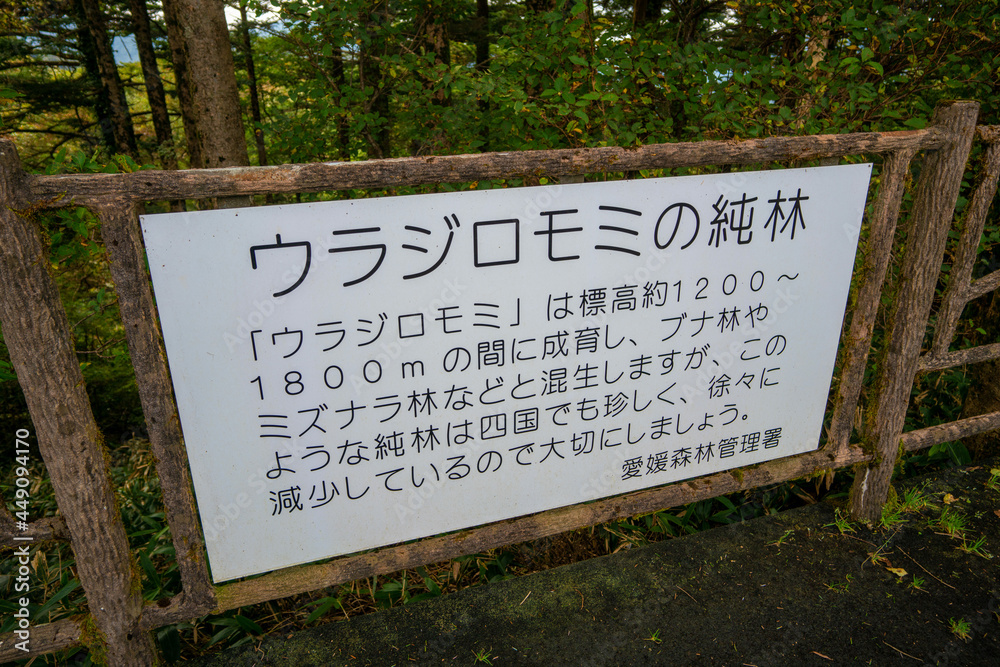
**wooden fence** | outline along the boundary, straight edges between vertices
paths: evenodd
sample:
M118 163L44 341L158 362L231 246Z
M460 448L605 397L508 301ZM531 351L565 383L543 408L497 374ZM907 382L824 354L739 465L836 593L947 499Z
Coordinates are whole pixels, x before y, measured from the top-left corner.
M0 323L35 426L39 447L55 491L61 515L32 522L27 531L17 531L6 505L0 517L0 544L10 549L16 536L69 541L74 549L78 574L88 600L89 616L32 627L30 655L13 649L14 636L0 636L0 659L8 661L85 643L113 664L155 664L159 661L151 630L165 625L375 575L387 573L630 516L853 465L857 471L850 504L856 519L878 518L901 447L910 451L1000 427L1000 411L903 434L904 417L916 373L1000 358L1000 344L949 352L964 304L1000 286L1000 270L971 281L979 240L996 189L1000 157L1000 127L976 127L977 102L955 102L938 107L931 127L914 131L650 145L637 148L599 148L186 171L50 176L25 175L12 142L0 139ZM841 340L830 427L819 450L754 466L523 517L316 564L292 567L247 580L214 586L210 581L181 432L144 257L136 209L142 202L388 187L526 176L569 177L608 172L837 159L852 155L880 156L880 173L860 251L864 266L854 277L853 300ZM99 217L160 481L184 591L174 597L144 602L139 572L118 511L102 439L87 398L66 315L47 267L49 262L30 212L68 206L86 206ZM935 321L933 345L921 355L959 190L975 138L984 144L982 172L964 215L945 294ZM901 254L901 279L890 285L892 306L886 314L886 341L879 359L869 362L869 351L890 261ZM897 221L911 164L919 154L919 171L902 249L895 245ZM876 381L859 404L864 374L873 365Z

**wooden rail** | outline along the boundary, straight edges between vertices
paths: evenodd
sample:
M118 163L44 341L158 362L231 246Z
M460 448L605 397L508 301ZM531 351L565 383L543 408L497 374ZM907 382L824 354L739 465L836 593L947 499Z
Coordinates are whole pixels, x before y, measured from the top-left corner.
M363 162L343 162L175 171L142 171L125 174L35 176L30 179L28 197L33 205L56 207L118 199L131 202L354 189L381 188L438 183L449 183L529 176L559 176L597 173L810 160L864 154L885 154L903 150L937 149L947 144L948 134L939 127L921 130L894 132L771 138L737 141L693 142L649 145L632 148L608 147L389 159Z

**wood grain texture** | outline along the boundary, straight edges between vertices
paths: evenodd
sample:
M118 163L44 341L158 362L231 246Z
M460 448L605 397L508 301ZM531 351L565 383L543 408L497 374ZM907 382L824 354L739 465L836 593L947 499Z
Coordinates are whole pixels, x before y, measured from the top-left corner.
M146 424L160 482L184 592L183 604L199 609L213 604L212 590L181 430L149 279L146 272L143 247L135 205L110 201L95 211L101 222L101 232L107 253Z
M60 516L48 517L29 522L27 530L16 530L16 521L6 506L6 501L0 505L0 551L23 545L25 541L14 540L15 537L30 537L32 547L43 541L61 540L65 541L69 539L69 534L64 517Z
M929 354L935 357L942 357L947 353L955 334L959 318L970 297L972 275L988 213L996 193L998 180L1000 176L1000 143L993 143L988 145L982 160L982 170L979 182L975 188L963 216L962 224L949 274L949 282L937 320L933 344Z
M961 183L974 134L979 105L974 102L954 102L937 107L933 121L951 137L947 146L926 155L914 194L914 205L907 237L900 282L894 299L895 309L889 321L886 347L881 359L875 411L869 410L867 430L872 440L865 444L873 459L858 470L850 494L850 508L853 518L873 523L879 519L899 451L906 411L938 277Z
M978 126L976 129L976 138L984 142L991 143L1000 142L1000 125L995 125L991 126Z
M0 633L0 662L6 663L10 661L36 657L52 652L79 645L82 631L79 620L66 619L58 621L32 626L28 653L15 648L14 644L20 640L14 633Z
M54 282L47 272L49 262L34 225L10 209L23 199L15 190L23 181L16 149L11 141L0 138L0 238L0 284L17 288L0 290L0 316L5 342L34 423L39 449L52 482L58 506L66 522L75 556L77 573L88 598L90 612L105 640L109 663L116 665L151 665L158 662L151 635L138 629L142 607L141 584L128 544L110 477L102 438L94 419L70 333L67 317Z
M739 141L693 142L648 145L634 148L607 147L389 159L368 161L172 171L142 171L133 173L42 176L32 177L29 184L31 201L50 206L64 206L99 200L108 197L135 201L206 198L273 193L290 193L361 188L379 188L436 183L468 182L496 178L573 175L610 171L763 163L794 160L806 160L855 154L879 154L902 150L936 148L947 142L947 136L937 127L914 131L768 138Z
M850 308L851 318L847 340L843 342L839 366L841 370L828 441L839 451L845 451L849 444L856 411L861 391L873 333L894 241L900 206L904 192L907 173L915 151L906 150L892 153L885 160L880 177L880 188L869 226L869 233L864 252L864 264L857 279L859 284L856 303Z
M983 276L970 284L965 295L966 299L970 301L996 289L1000 288L1000 270L997 270Z
M921 357L918 368L919 372L926 372L946 369L971 363L978 363L1000 358L1000 343L986 345L949 352L939 355L925 355Z
M1000 411L912 431L903 434L901 438L903 447L908 451L917 450L945 442L957 440L992 430L1000 429Z

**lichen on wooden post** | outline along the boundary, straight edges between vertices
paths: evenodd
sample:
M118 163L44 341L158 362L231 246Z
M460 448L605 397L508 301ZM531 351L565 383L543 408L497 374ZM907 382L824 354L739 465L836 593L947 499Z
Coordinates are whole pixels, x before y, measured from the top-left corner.
M880 366L872 423L866 425L874 449L872 461L859 467L850 495L850 509L854 518L870 522L877 522L888 492L891 477L898 455L912 383L918 367L920 351L960 187L974 134L979 105L974 102L953 102L937 107L934 118L935 126L944 129L951 139L945 146L926 155L914 196L914 203L894 312L889 319L887 339Z
M3 239L0 251L0 317L5 341L35 427L39 448L54 489L57 503L66 521L76 559L76 569L88 600L90 614L99 629L110 664L151 665L158 661L151 634L140 629L139 622L142 609L141 584L122 523L104 454L102 437L95 422L71 338L67 316L48 268L49 262L34 225L14 211L25 207L24 176L13 142L0 140L0 235Z
M876 317L891 253L901 201L903 196L906 176L915 151L907 149L890 153L885 160L881 176L881 187L870 222L863 267L859 279L858 297L853 309L849 330L840 358L840 380L837 390L837 397L827 443L838 453L846 451L849 445L854 416L860 395Z

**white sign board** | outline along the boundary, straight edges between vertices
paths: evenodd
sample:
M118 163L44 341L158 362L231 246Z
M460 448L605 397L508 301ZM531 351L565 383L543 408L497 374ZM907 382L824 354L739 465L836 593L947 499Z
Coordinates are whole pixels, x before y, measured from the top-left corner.
M870 177L870 164L836 167L480 191L144 216L142 227L214 581L238 577L627 492L809 451L818 445Z

